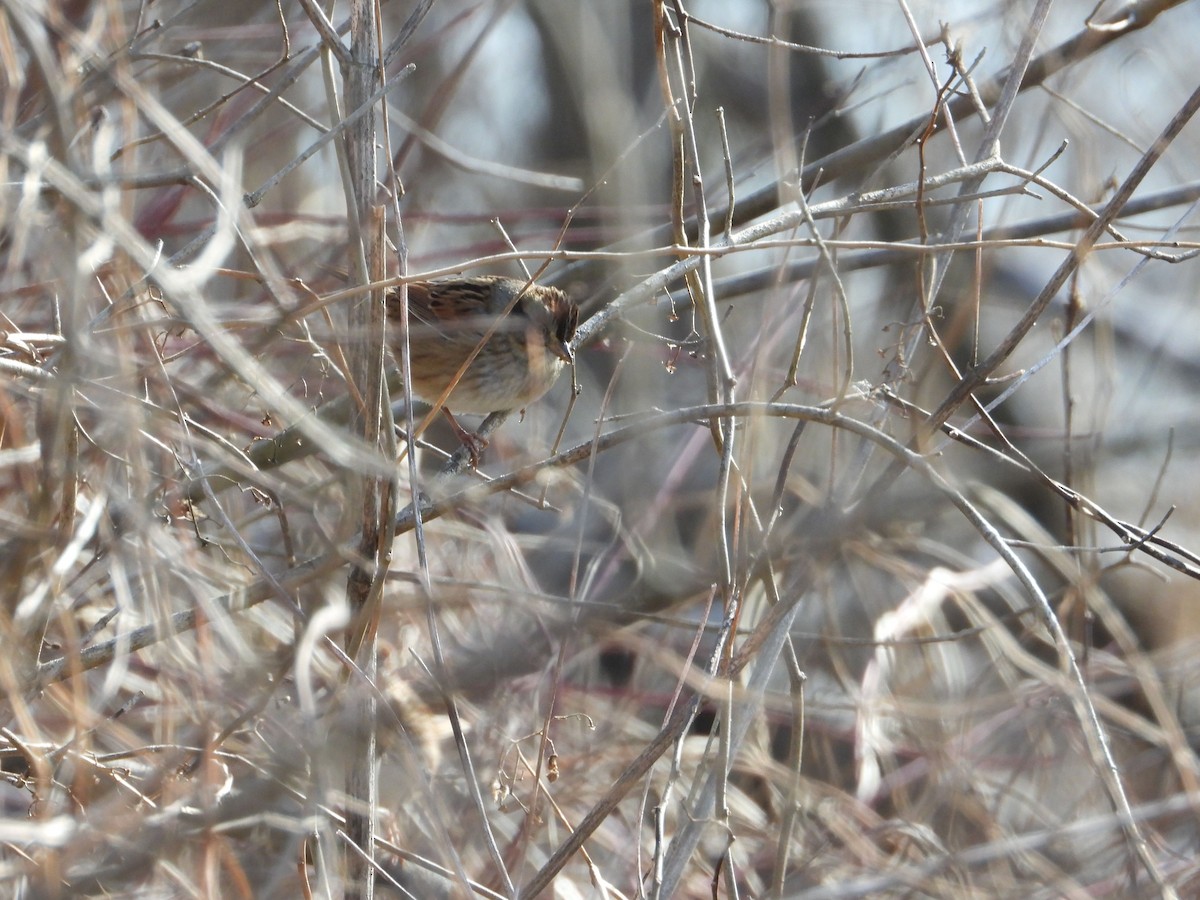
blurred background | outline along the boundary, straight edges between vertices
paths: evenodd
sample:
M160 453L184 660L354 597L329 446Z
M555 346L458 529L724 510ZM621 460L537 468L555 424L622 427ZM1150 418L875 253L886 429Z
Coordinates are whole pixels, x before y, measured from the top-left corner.
M1200 7L1190 2L606 2L382 2L376 7L372 159L345 152L350 38L365 28L349 4L0 0L0 691L0 882L11 896L365 896L364 855L380 896L824 897L1193 896L1197 891L1200 544L1200 311L1194 298L1200 126L1191 123ZM407 279L500 273L562 287L583 310L575 367L544 398L494 429L477 471L449 459L459 441L439 420L412 443L398 402L399 459L365 444L330 410L358 395L353 348L395 339L353 317L366 296L351 247L369 230L384 249L375 288ZM343 655L367 482L391 478L374 662L354 668ZM360 222L350 186L365 160L377 220ZM345 773L378 765L378 791L358 795ZM366 844L346 824L358 815L375 823Z

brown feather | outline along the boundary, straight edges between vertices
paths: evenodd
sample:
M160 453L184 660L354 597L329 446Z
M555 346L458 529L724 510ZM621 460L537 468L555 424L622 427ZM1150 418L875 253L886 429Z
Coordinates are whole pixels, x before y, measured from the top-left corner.
M561 290L496 275L409 283L408 288L410 323L409 345L413 392L429 402L436 402L472 354L479 350L443 404L449 409L461 412L480 413L521 408L542 396L552 385L571 356L570 345L578 323L578 308ZM388 295L388 317L398 321L400 311L398 290Z

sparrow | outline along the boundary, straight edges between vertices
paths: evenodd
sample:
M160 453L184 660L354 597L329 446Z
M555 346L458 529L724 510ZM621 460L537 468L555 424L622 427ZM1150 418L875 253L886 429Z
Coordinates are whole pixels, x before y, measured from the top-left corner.
M477 276L408 283L409 341L412 392L427 402L437 403L477 347L478 352L443 401L442 411L477 463L481 439L460 427L451 412L479 414L520 409L543 396L574 357L570 344L578 325L579 309L561 290L501 276ZM400 313L400 293L394 290L387 295L387 317L398 328ZM398 359L402 349L394 343L392 350Z

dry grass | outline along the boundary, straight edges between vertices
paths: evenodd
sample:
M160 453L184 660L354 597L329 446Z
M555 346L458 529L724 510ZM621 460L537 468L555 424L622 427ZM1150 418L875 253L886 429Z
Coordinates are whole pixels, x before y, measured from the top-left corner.
M1136 17L1068 2L1043 23L1037 4L840 4L837 12L776 4L382 3L379 24L300 3L0 2L0 659L2 796L0 890L5 896L143 896L1061 897L1195 895L1200 780L1196 681L1200 315L1194 300L1194 49L1200 26L1189 4L1138 2ZM523 416L493 417L479 473L437 422L416 440L395 376L382 385L381 289L403 277L526 270L569 290L584 308L574 398L564 382ZM391 393L399 431L372 429Z

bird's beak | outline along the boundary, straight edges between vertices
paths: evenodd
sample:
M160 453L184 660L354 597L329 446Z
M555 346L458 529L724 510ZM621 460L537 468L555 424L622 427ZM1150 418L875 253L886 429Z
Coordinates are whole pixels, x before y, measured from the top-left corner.
M565 363L569 364L574 361L574 354L569 344L553 336L548 343L548 350Z

